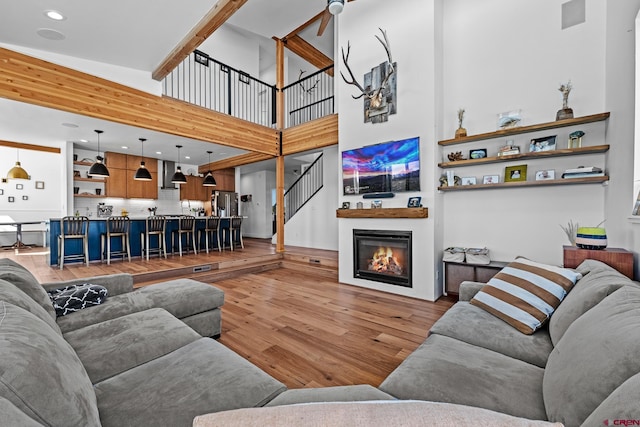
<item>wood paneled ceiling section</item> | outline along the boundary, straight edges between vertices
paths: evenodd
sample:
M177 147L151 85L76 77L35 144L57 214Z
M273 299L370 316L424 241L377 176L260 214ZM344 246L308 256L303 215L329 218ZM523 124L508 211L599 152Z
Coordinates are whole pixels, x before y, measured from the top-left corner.
M246 165L273 158L273 156L260 153L248 153L245 154L201 165L197 168L199 173L206 173L210 170L215 171Z
M178 44L152 73L152 78L158 81L162 80L172 71L201 44L216 30L230 18L247 0L219 0L216 4L199 22Z
M279 134L277 130L255 124L220 113L169 98L157 96L97 77L0 47L0 96L5 98L147 129L275 156L279 155Z

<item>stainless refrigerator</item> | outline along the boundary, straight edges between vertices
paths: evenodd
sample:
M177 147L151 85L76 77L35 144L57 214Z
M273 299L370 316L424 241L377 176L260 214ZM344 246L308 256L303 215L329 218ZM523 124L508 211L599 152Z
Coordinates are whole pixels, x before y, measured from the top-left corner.
M238 215L238 194L234 192L224 191L213 191L211 198L212 213L221 217L228 217Z

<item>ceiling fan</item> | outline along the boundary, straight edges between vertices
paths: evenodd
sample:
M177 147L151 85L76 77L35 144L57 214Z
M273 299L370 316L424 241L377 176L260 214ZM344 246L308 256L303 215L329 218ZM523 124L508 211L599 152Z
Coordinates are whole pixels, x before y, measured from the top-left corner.
M321 20L318 31L317 36L321 37L331 19L334 15L341 13L344 7L345 0L333 0L328 0L326 9L321 13ZM350 2L355 0L346 0L346 1Z

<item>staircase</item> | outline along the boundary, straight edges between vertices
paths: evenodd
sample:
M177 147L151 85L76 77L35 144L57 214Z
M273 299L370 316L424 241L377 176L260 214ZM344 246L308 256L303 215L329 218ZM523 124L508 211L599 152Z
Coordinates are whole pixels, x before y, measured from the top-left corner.
M323 156L321 153L308 168L304 172L291 186L284 194L285 216L285 223L307 203L323 186Z

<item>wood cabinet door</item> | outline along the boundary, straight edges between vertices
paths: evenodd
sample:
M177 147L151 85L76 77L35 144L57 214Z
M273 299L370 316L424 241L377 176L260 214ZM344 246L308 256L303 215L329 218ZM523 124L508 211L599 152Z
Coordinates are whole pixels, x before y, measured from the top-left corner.
M105 179L105 192L107 197L112 197L127 198L127 181L133 179L133 177L129 175L129 171L125 169L120 169L118 168L108 167L110 176Z
M141 181L133 179L135 171L128 170L128 178L126 183L127 187L127 198L134 198L157 199L158 195L158 181L157 172L151 172L152 181Z
M110 171L112 167L113 168L122 169L127 169L127 155L118 153L110 152L105 152L104 157L105 155L105 164Z

